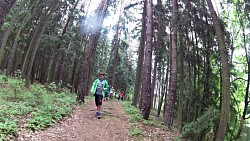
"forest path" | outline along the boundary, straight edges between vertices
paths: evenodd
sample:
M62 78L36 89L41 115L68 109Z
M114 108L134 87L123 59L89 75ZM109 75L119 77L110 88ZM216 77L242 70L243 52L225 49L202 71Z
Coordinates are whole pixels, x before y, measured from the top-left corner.
M75 109L70 117L64 119L57 124L42 131L31 133L25 132L19 133L18 141L123 141L130 140L128 141L134 140L128 136L128 132L130 127L127 116L123 110L121 102L116 100L110 101L104 101L102 109L102 115L101 119L97 119L95 115L96 111L96 107L93 99L82 107L78 107Z

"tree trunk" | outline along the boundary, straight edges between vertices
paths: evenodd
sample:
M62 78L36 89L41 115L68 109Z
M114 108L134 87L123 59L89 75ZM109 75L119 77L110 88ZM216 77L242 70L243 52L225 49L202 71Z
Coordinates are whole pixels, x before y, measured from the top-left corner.
M23 27L24 26L21 27L17 30L16 35L14 41L14 42L10 51L10 53L7 65L6 75L9 76L11 72L12 67L13 65L14 57L18 44L18 40ZM24 24L25 23L21 24L24 25Z
M151 105L152 106L150 106L152 110L153 106L154 92L155 88L154 90L156 84L156 80L157 70L158 57L158 47L156 44L155 48L157 51L155 51L154 68L153 66L153 77L151 87L151 103L150 101Z
M74 92L74 90L76 86L77 74L79 73L77 73L79 69L80 63L79 59L77 59L81 56L80 55L78 50L76 53L76 58L74 60L73 71L71 79L71 92Z
M65 61L67 57L67 51L68 53L71 47L72 41L70 41L70 43L68 45L67 50L63 52L61 59L59 60L59 64L56 66L58 66L57 71L56 84L61 83L59 82L63 80L63 76L65 64Z
M138 54L138 58L136 72L136 76L134 89L134 93L133 98L132 105L136 107L137 106L140 95L141 89L141 83L142 75L141 75L144 60L144 56L145 40L146 36L145 38L146 19L146 11L147 13L146 4L147 4L145 0L144 2L144 5L142 17L142 23L141 34L139 49Z
M101 62L100 60L98 66L102 66L100 68L100 70L107 70L104 72L108 73L109 71L107 65L108 58L107 60L108 56L107 58L109 52L109 48L108 50L109 46L107 44L107 36L108 32L104 34L106 35L105 36L103 42L102 41L103 48L101 48ZM111 25L108 30L109 32L111 27Z
M179 54L180 58L180 84L179 83L180 87L178 101L178 107L177 116L176 123L177 128L181 129L182 125L182 120L183 104L184 88L184 83L185 79L184 74L184 56L185 44L183 42L183 35L180 35L180 56Z
M116 37L117 41L115 41L114 48L114 55L111 72L112 75L111 76L112 80L111 78L111 85L114 86L115 84L116 67L118 63L119 53L119 43L120 39L118 39L119 37L118 36L120 35L117 34L117 39ZM119 30L118 28L117 30Z
M108 5L110 0L102 0L102 1L97 10L96 11L96 22L94 26L96 26L96 30L92 31L90 36L89 37L89 41L86 47L86 49L84 53L84 57L82 61L82 65L83 67L81 72L80 73L80 84L78 87L78 92L77 101L82 102L84 102L84 96L87 95L88 91L88 81L86 81L89 77L91 74L89 70L89 68L91 68L93 62L93 58L96 58L93 55L96 50L97 42L99 38L101 29L103 22L104 17L107 11Z
M95 51L96 50L97 42L99 38L99 34L95 35L93 34L89 36L89 42L84 53L84 57L81 64L82 64L82 71L80 71L80 85L78 87L78 92L77 101L80 102L84 102L84 96L86 96L88 92L88 79L90 74L90 70L89 68L93 65L91 64L94 57L91 55L93 51Z
M160 114L162 105L164 97L164 93L166 98L166 96L168 88L168 78L169 68L168 70L169 66L169 60L167 63L166 72L165 81L162 80L162 83L166 84L164 85L166 86L162 87L162 90L161 95L162 93L161 97L158 107L157 115L159 118ZM164 63L163 64L164 66Z
M20 7L15 13L13 16L13 17L10 22L8 28L4 31L3 36L1 40L0 51L0 66L2 69L2 70L4 69L2 61L3 63L4 61L3 62L4 58L6 44L8 40L8 38L14 27L14 23L17 22L20 10ZM24 2L23 3L24 5Z
M153 21L152 0L147 0L147 9L146 28L146 44L145 57L145 61L143 73L142 84L142 103L141 112L144 118L144 119L148 119L150 114L151 98L151 75L152 49L153 25Z
M197 68L196 66L197 62L196 49L196 45L194 39L194 35L196 35L196 33L197 32L193 31L192 36L192 40L193 46L192 50L193 58L192 64L193 70L193 81L192 79L193 83L193 89L192 98L193 96L192 101L192 107L191 118L192 122L195 118L195 113L196 109L195 111L196 106L195 106L197 101L193 101L193 99L195 99L197 97L196 92L196 88L197 84L196 82L197 72Z
M67 54L65 50L63 50L60 56L62 57L56 61L58 61L56 66L57 66L55 77L56 84L57 84L61 81L62 81L63 74L64 70L64 66L66 57ZM72 8L71 10L70 8L70 12L62 29L62 31L60 35L61 37L65 34L68 27L71 19L74 13L74 11L76 8L79 2L79 0L77 0L73 7ZM67 52L70 49L71 45L72 40L71 42L70 40L68 47L67 45ZM61 41L59 41L58 45L58 49L59 49L61 45ZM74 38L74 34L72 38Z
M245 90L245 94L244 107L242 115L240 122L240 126L238 130L237 134L235 138L235 140L239 139L242 131L243 129L244 123L245 125L245 120L247 119L246 116L248 114L247 111L249 107L248 106L250 101L249 100L249 95L250 79L250 57L248 53L250 51L247 49L246 40L245 30L242 24L241 27L243 30L243 37L245 52L247 67L248 68L247 71L247 77L248 75L246 88Z
M205 50L206 56L205 54L204 69L204 76L205 74L204 81L204 90L203 101L203 105L208 105L211 101L210 82L209 84L210 80L210 73L211 75L210 70L211 70L210 61L210 51L211 53L210 45L211 47L210 38L211 40L210 33L210 29L207 16L205 16L206 22L206 28L207 26L206 30L207 32L206 36L205 33L203 39L205 40L204 44Z
M57 9L59 2L59 0L55 0L48 9L48 12L50 13L46 13L42 20L39 24L36 30L30 43L29 50L33 50L29 52L31 53L30 59L28 65L26 77L25 86L28 87L29 87L30 83L30 78L33 65L37 51L39 45L43 34L51 16L52 16L53 11ZM30 56L29 55L29 53L27 53L26 57ZM29 59L25 58L26 61L29 61L27 60Z
M10 10L13 5L15 4L16 0L1 0L0 3L1 3L0 10L0 28L4 22L5 17L6 17Z
M167 73L169 73L171 67L172 57L172 46L171 42L172 40L172 36L171 32L169 36L168 40L169 39L168 43L169 51L167 55L168 60L167 63L167 68L166 66L167 70ZM166 106L167 100L167 96L168 96L171 84L171 72L169 75L169 78L167 74L166 78L167 77L166 83L167 87L166 88L164 100L163 115L163 120L165 116ZM169 29L170 31L172 30L171 25Z
M42 74L40 81L42 84L47 83L49 71L50 65L51 67L51 62L53 51L52 47L51 49L50 49L45 52L47 55L46 54L46 59L44 59L44 62Z
M120 34L121 30L120 27L121 21L123 10L123 0L121 2L121 6L119 18L116 31L114 42L114 57L112 67L112 73L111 71L112 77L111 84L113 87L115 83L116 67L118 63L119 52L119 48Z
M156 86L157 90L156 88L156 95L153 97L154 99L153 103L152 101L153 105L151 105L153 108L154 110L156 107L156 103L158 95L160 92L159 80L157 78L156 82L157 80Z
M11 74L11 70L13 70L13 64L14 58L18 44L18 39L20 38L20 34L23 28L24 28L28 21L31 17L31 16L29 13L27 16L26 14L22 22L20 27L18 29L15 36L14 42L11 49L7 65L6 75L9 76ZM31 7L33 7L32 5Z
M157 17L158 21L157 34L157 40L155 48L155 52L154 67L152 84L151 89L151 96L152 98L151 103L151 107L153 107L153 102L154 92L156 77L157 71L157 67L159 55L159 51L162 47L163 41L163 34L165 30L163 23L162 10L162 4L161 0L158 0L157 2L158 6L159 10L158 8L158 13Z
M61 47L57 45L57 49L56 47L55 52L52 56L52 62L48 77L49 77L48 80L49 83L53 82L55 79L55 75L56 69L57 61L59 57L59 52L57 50Z
M171 57L172 55L171 67L170 76L171 74L170 81L170 88L169 93L167 97L166 108L164 120L164 122L169 128L171 125L171 124L173 116L173 111L175 100L177 84L177 25L177 17L178 13L177 4L177 0L173 0L173 23L172 46L172 52Z
M221 88L222 90L221 96L222 98L221 105L221 109L220 120L218 130L216 136L216 141L223 141L225 137L226 133L227 126L229 118L230 106L230 76L228 62L228 54L225 43L225 35L221 27L222 27L219 18L218 18L213 6L211 0L207 0L207 2L209 9L211 13L212 18L217 37L219 50L220 54L221 66L222 86Z
M192 54L190 50L191 50L189 46L188 49L189 56L188 63L188 83L189 81L188 85L188 89L187 102L187 107L186 105L187 109L186 111L187 113L187 122L191 122L191 101L193 89L192 84L193 86L192 81L192 71L191 62L191 58Z
M200 88L201 81L200 80L200 60L199 49L198 45L199 47L198 40L198 36L196 31L195 34L196 48L197 64L197 73L194 74L197 74L197 91L196 96L199 100L198 104L195 104L195 109L196 115L195 113L195 118L199 116L199 108L200 108L202 104L201 103L203 102L200 102L201 98L200 93L201 93Z

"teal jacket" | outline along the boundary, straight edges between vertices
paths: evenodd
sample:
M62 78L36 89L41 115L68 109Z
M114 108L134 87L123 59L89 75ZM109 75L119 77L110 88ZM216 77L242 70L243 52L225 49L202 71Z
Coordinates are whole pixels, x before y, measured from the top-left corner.
M92 85L91 90L92 94L95 94L96 92L97 87L99 79L99 78L95 80ZM102 92L103 97L105 95L105 91L108 90L109 84L108 86L108 82L104 79L103 81L104 81L103 87L104 89L103 88Z

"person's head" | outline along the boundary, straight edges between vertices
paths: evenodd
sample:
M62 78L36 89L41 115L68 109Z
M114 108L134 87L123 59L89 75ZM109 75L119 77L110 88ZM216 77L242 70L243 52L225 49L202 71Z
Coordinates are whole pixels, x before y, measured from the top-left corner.
M100 72L99 75L99 79L102 80L104 79L105 74L102 72Z

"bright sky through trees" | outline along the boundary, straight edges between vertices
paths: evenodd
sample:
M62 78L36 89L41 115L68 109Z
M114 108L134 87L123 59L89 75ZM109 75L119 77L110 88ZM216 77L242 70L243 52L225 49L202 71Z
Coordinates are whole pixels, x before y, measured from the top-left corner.
M120 11L120 3L119 3L117 8L116 9L112 8L109 8L110 12L110 15L104 19L103 27L113 27L118 22ZM93 15L99 4L100 4L101 0L91 0L91 2L88 9L88 15ZM221 7L221 0L212 0L212 2L218 15L222 15L220 14L224 11L223 10ZM129 38L127 41L127 43L133 46L133 49L131 50L135 51L137 49L139 42L136 38ZM140 20L141 16L141 12L139 11L137 11L133 8L128 9L130 10L133 17L139 20ZM124 6L126 6L132 3L135 3L139 1L140 0L124 0ZM137 26L136 23L131 22L126 25L130 30L135 28ZM244 55L244 49L239 49L241 50L235 50L235 56ZM111 29L108 35L109 40L111 41L115 33L115 31ZM94 22L95 22L91 17L89 21L90 26L94 29L93 25L95 25ZM230 5L224 4L222 4L224 8L230 9ZM157 0L153 0L153 4L157 4ZM131 33L131 31L129 31L127 32ZM233 19L229 19L227 20L231 20Z

